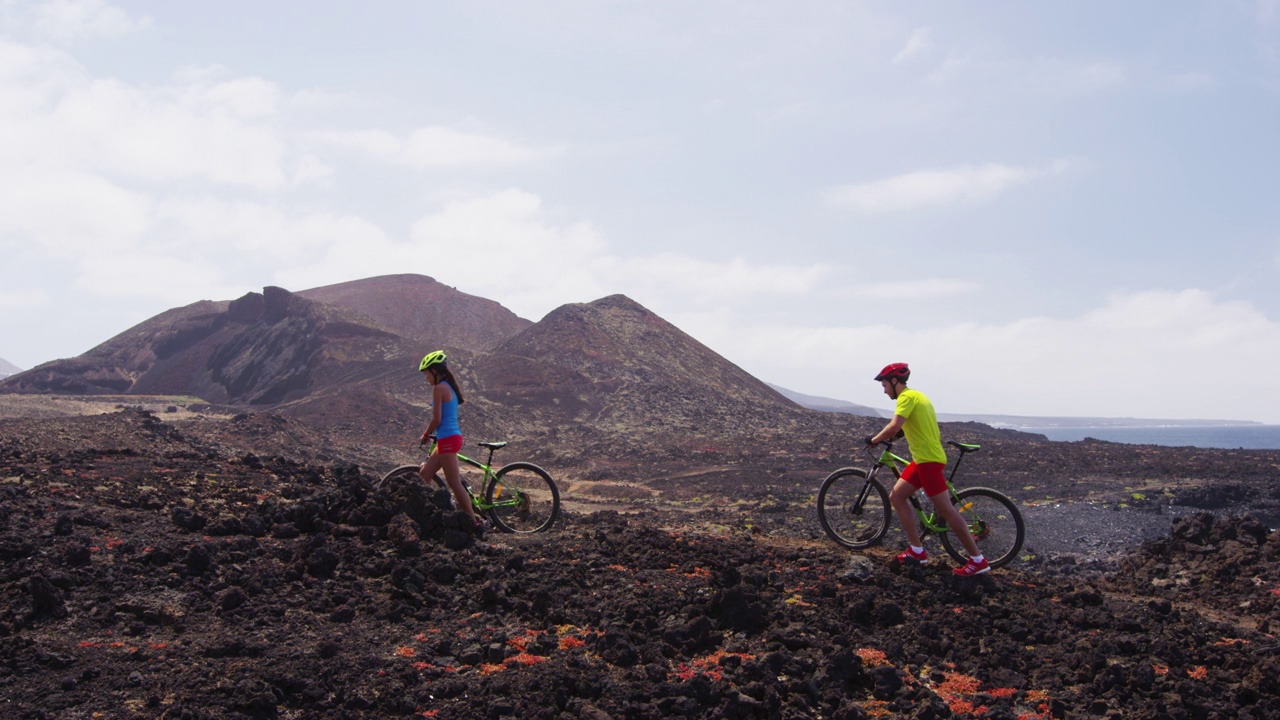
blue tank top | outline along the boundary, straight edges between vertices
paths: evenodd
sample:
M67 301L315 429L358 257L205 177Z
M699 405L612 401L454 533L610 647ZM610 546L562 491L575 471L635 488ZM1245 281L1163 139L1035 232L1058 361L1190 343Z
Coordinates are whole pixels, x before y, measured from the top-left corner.
M441 416L440 423L436 429L436 435L438 439L461 435L460 426L458 420L458 403L456 390L450 387L453 397L452 399L443 403L441 407Z

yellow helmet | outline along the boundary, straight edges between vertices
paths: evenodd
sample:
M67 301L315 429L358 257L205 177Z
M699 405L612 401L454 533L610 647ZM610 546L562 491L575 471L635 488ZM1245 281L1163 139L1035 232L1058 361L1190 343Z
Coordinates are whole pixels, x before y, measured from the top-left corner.
M420 362L419 371L425 371L430 367L436 365L443 365L446 361L446 354L441 349L427 354Z

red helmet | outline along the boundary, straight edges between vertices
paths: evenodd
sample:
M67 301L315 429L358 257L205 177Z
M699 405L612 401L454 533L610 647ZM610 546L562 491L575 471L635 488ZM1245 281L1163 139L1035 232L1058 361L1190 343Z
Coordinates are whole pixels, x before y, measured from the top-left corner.
M893 363L884 367L874 379L877 381L896 379L907 381L910 375L910 370L907 363Z

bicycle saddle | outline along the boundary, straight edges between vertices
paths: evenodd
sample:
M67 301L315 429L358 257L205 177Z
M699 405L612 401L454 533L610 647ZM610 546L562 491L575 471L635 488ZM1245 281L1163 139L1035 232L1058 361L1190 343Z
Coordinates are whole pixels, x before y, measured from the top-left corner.
M979 450L981 445L961 443L956 441L947 441L947 444L957 448L962 453Z
M499 449L505 447L509 442L504 441L502 442L480 442L477 444L481 447L487 448L493 450Z

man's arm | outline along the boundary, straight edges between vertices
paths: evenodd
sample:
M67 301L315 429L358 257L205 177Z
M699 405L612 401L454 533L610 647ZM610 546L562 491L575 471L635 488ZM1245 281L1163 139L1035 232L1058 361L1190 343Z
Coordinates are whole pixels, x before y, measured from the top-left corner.
M893 418L880 432L875 435L868 437L866 441L868 445L875 445L893 438L901 429L907 420L907 418L896 414Z

